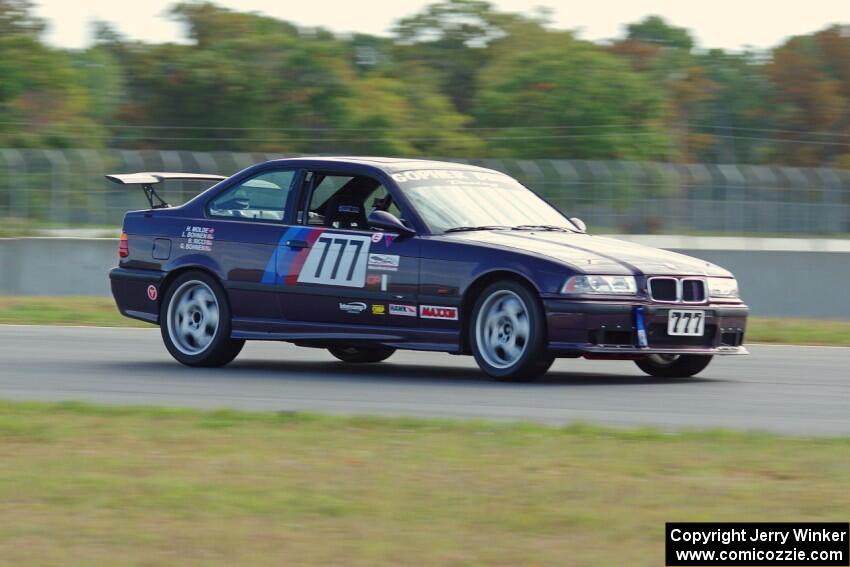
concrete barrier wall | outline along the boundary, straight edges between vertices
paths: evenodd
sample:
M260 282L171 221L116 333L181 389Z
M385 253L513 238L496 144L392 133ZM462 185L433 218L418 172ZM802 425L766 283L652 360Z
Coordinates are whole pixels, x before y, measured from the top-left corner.
M850 303L848 290L850 279L850 240L815 240L657 236L618 236L623 239L672 250L707 260L731 270L737 277L745 300L756 315L830 319L850 319ZM77 295L110 296L107 272L118 263L117 239L57 238L22 238L18 239L0 239L0 295Z
M11 295L46 295L51 296L72 295L111 296L108 271L118 264L118 239L58 238L20 238L15 239L0 239L0 294Z

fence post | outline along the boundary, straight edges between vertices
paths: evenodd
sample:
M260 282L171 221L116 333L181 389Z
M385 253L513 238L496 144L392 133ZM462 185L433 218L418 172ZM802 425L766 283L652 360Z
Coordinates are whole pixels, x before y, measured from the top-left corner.
M776 215L777 231L792 232L798 228L802 230L805 224L802 220L806 216L801 210L801 205L805 204L802 200L797 198L797 192L807 188L807 181L800 168L788 167L779 167L780 172L787 181L787 190L786 199L781 202L777 202L777 208L781 208L784 214L780 215ZM822 232L820 229L813 232Z
M28 200L29 196L27 188L27 168L26 161L21 151L16 149L2 149L1 151L7 163L10 164L8 172L10 199L10 211L11 215L23 219L28 219Z
M107 195L105 187L107 183L103 176L109 173L104 170L104 165L99 151L91 149L82 149L75 152L80 157L79 162L83 164L83 172L84 185L80 196L84 203L83 212L87 222L92 222L93 217L98 224L111 224L111 219ZM68 188L73 187L73 183L69 181ZM86 187L90 181L93 187ZM90 205L96 202L96 206Z
M823 199L825 202L822 208L824 225L824 231L831 233L843 232L843 227L841 225L841 213L842 209L840 196L841 188L841 182L840 177L836 170L828 168L819 168L815 170L820 180Z
M61 151L49 149L43 151L44 155L50 166L51 171L50 194L50 200L48 217L51 222L60 223L60 212L65 211L65 216L64 223L68 224L68 189L67 185L70 178L69 162Z
M578 175L574 167L567 160L550 160L551 168L554 172L557 179L556 183L559 189L558 193L548 195L548 198L552 200L561 211L573 216L581 217L588 224L591 219L583 212L581 198L573 196L573 189L572 184L577 183Z
M0 150L0 159L5 167L0 170L0 172L5 172L7 175L8 183L4 186L0 183L0 196L5 192L5 196L1 201L6 204L0 208L0 218L12 216L12 197L13 190L12 177L12 162L7 160L7 150Z

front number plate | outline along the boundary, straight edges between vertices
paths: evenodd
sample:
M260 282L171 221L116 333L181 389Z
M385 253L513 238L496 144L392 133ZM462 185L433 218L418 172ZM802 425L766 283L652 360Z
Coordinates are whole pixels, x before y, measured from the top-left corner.
M694 310L670 310L668 317L668 335L673 336L702 336L704 333L704 311Z

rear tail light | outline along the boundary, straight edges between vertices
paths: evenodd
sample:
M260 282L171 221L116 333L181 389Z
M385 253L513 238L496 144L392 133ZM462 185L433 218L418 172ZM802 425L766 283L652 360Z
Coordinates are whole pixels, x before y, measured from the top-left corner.
M122 232L120 239L119 246L119 255L121 258L125 258L129 256L130 252L129 253L128 236L126 233Z

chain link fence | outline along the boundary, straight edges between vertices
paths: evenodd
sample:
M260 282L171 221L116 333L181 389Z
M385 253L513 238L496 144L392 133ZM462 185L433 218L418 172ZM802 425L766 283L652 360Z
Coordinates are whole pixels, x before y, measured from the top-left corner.
M458 159L451 160L484 166L511 174L570 215L582 218L594 232L747 234L804 234L837 235L850 232L850 171L825 168L803 168L722 164L680 164L645 162L573 160ZM141 191L105 181L104 174L143 171L201 172L229 175L259 162L286 156L280 154L141 150L33 149L0 149L0 219L16 219L41 226L119 226L124 212L147 206ZM186 201L207 186L194 182L171 183L164 191L166 200L175 203Z

